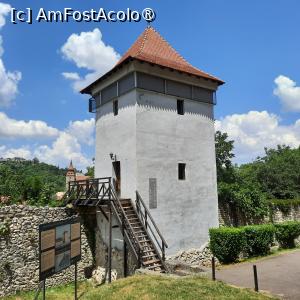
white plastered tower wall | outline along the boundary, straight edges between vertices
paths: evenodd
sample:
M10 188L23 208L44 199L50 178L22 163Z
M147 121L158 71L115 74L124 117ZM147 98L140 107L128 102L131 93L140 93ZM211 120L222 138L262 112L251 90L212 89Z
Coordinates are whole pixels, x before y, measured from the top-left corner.
M113 173L112 160L110 156L111 152L116 158L116 160L120 161L121 167L121 197L134 199L136 188L136 136L136 90L132 90L132 91L118 98L119 111L117 116L114 116L112 102L105 103L97 112L96 117L96 140L95 163L95 178L108 177L112 177Z
M137 188L143 199L149 204L149 178L155 178L157 183L157 208L151 209L151 213L163 235L169 244L167 254L173 254L179 251L194 248L198 248L208 240L208 232L209 228L218 226L218 213L214 133L213 106L209 104L185 100L185 115L177 115L176 98L149 92L138 92L138 99L136 135L137 143ZM178 163L186 163L186 180L178 180Z
M185 114L180 116L177 112L177 97L135 88L118 98L119 111L117 117L113 113L113 106L111 101L103 105L97 110L96 119L96 140L95 177L105 177L113 175L110 153L114 154L121 165L121 197L135 199L135 190L139 191L149 209L149 178L155 178L157 185L157 208L150 209L151 214L169 245L166 254L171 255L179 251L194 248L198 248L208 240L208 232L209 228L218 226L218 211L216 177L213 104L181 98L184 102ZM167 78L186 83L192 81L179 74L139 65L133 66L130 70L142 71ZM178 163L186 163L186 180L178 180ZM207 83L200 81L201 86L215 88ZM110 79L111 82L122 76L117 74ZM194 80L194 84L199 82Z
M120 161L121 187L120 198L131 198L134 202L136 189L150 210L159 229L169 245L166 254L171 255L181 250L199 247L207 241L209 228L218 226L218 211L214 129L214 94L223 81L192 66L165 41L153 27L147 27L116 65L107 73L82 91L93 96L90 106L98 105L96 116L96 138L95 177L113 177L113 160ZM178 165L185 166L185 176L179 176ZM114 113L113 102L118 103L118 114ZM183 100L185 114L179 111Z

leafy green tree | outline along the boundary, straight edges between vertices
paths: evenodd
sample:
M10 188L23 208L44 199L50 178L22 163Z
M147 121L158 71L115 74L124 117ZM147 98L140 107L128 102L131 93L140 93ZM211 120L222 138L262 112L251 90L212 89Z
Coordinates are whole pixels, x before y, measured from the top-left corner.
M269 198L288 199L292 199L300 197L300 146L296 149L292 149L289 147L284 145L282 146L278 145L276 149L265 149L265 156L258 159L256 163L259 164L256 175L259 182L261 182L262 190L267 193Z
M84 174L87 176L91 176L89 177L94 178L94 166L89 166L91 167L87 167L87 172Z
M233 165L232 160L234 156L233 152L234 146L234 141L228 139L227 133L222 133L218 131L216 133L216 160L218 184L218 196L220 201L230 204L233 209L237 209L245 215L248 220L262 218L268 213L268 207L265 194L261 191L260 187L257 183L257 179L249 172L247 168L243 168L244 172L241 172L240 168Z
M11 203L19 203L25 201L29 202L34 205L42 205L38 202L47 203L46 199L53 199L54 194L59 191L63 191L65 187L65 179L66 169L59 169L58 167L39 162L37 159L32 160L16 159L9 159L0 161L0 196L9 196L11 200ZM49 198L49 193L51 193L51 197ZM40 197L44 198L40 201Z
M55 202L54 197L55 190L53 189L56 188L52 185L48 183L45 183L41 189L40 192L39 196L36 202L34 203L29 203L31 204L40 206L44 206L48 205L53 206L53 202Z
M227 133L223 133L219 131L217 131L215 135L215 140L216 158L217 176L218 182L225 182L229 183L234 181L234 173L235 173L233 164L232 163L232 158L235 156L233 152L234 146L234 141L232 140L228 140L228 136Z
M26 200L33 200L37 201L39 198L42 188L42 182L40 178L41 177L36 176L26 177L24 184L23 199Z

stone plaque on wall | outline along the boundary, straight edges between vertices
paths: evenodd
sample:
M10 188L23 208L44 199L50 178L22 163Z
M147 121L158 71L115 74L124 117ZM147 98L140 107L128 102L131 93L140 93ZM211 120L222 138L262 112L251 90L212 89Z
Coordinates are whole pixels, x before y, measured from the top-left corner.
M152 209L157 208L157 179L155 178L149 178L149 208Z

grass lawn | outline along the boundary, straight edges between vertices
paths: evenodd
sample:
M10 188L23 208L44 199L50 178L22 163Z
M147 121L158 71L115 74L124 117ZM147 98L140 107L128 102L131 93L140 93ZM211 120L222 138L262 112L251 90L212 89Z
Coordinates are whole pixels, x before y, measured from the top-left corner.
M254 299L252 300L277 299L260 293L256 293L251 290L232 287L220 282L214 282L206 278L200 277L196 277L174 278L162 276L136 275L125 279L121 279L109 285L108 284L93 288L89 282L85 281L80 283L78 293L79 299L95 300L100 299L129 300L146 300L183 299L181 300L206 299L211 300L216 299L220 300L225 299L243 300ZM74 299L74 285L67 285L59 287L46 289L46 300L61 300ZM30 292L22 293L18 295L1 298L1 300L22 300L33 299L34 293ZM42 299L41 294L39 299Z

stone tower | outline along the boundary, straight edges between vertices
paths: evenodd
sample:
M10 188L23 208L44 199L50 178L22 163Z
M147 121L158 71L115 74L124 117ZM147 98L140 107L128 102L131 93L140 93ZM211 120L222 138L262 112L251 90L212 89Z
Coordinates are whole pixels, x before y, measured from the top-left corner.
M215 93L219 85L225 83L219 79L192 66L169 45L154 28L148 26L121 59L109 72L81 91L92 96L90 100L90 111L96 113L96 134L95 177L113 176L117 191L121 198L135 199L135 191L138 191L146 203L159 228L169 245L167 254L173 254L180 250L199 247L208 240L208 228L218 226L218 211L214 131L214 117Z
M70 181L74 181L76 180L76 176L75 167L74 169L72 161L71 159L66 175L66 187L68 190L68 184Z

